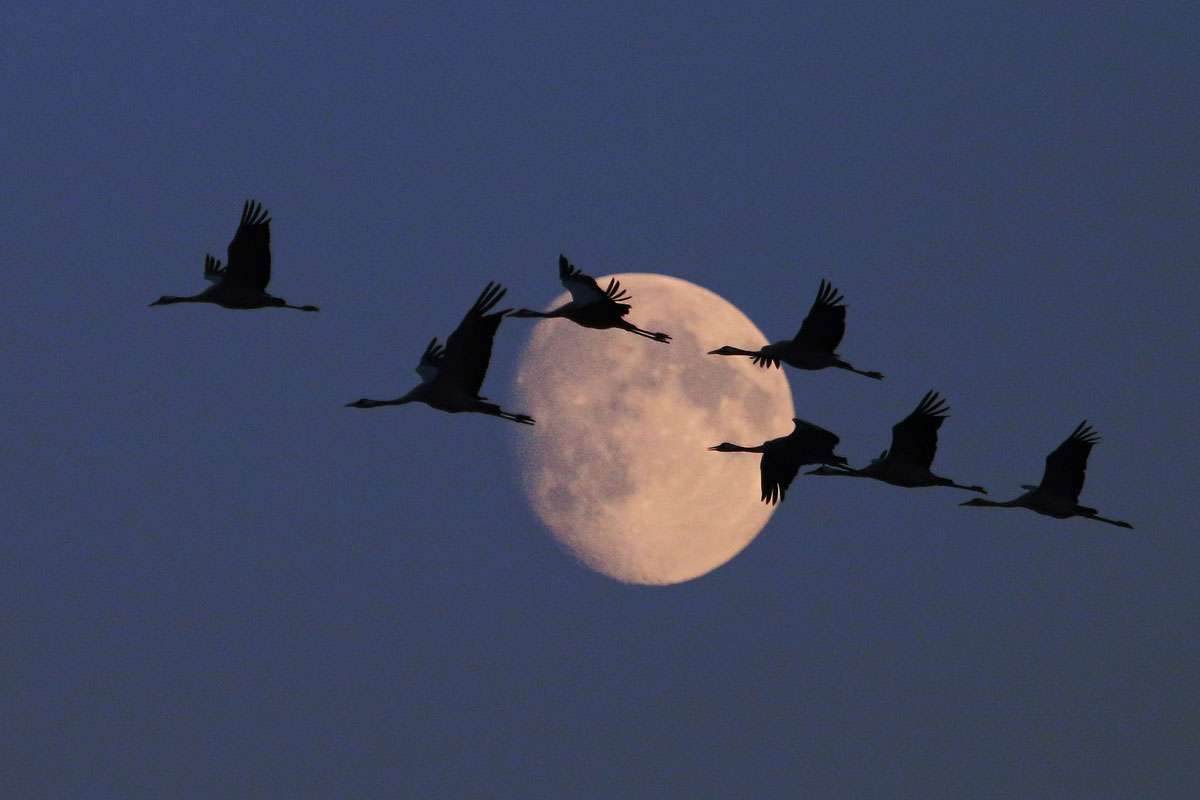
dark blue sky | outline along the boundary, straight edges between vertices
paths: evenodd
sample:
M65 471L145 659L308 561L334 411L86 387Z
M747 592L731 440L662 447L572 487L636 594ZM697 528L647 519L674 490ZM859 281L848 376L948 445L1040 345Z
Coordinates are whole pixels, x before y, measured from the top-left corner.
M1200 215L1200 12L1187 3L1048 9L1045 4L759 5L530 4L426 10L380 3L330 15L314 4L119 10L16 2L0 13L0 241L7 280L0 343L5 382L0 451L0 643L0 760L11 797L1184 797L1197 785L1198 675L1195 492ZM506 282L514 305L539 305L553 296L560 249L589 272L656 271L690 279L730 298L775 339L793 333L823 276L834 280L851 305L846 356L889 377L880 384L847 374L791 373L798 414L838 431L853 462L873 456L927 388L941 389L953 405L937 466L1004 499L1040 477L1044 456L1085 416L1101 431L1082 499L1138 530L958 506L960 494L815 478L800 480L760 537L728 566L670 589L631 588L586 571L553 545L521 494L514 453L517 425L411 407L367 413L339 407L356 397L400 394L428 337L448 333L487 279ZM244 198L254 196L273 213L274 292L322 314L144 306L161 294L199 291L204 252L223 254ZM527 328L502 326L486 390L511 406L515 360Z

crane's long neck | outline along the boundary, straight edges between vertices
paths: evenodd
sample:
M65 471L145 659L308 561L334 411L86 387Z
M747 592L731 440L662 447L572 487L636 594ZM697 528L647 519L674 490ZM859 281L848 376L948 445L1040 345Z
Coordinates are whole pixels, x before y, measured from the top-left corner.
M762 350L757 350L753 351L731 346L724 346L716 350L708 352L708 354L722 355L727 356L747 356L752 357L761 355Z
M761 444L756 446L744 446L726 442L714 447L710 447L709 450L721 452L736 452L759 453L765 452L765 444Z
M357 407L364 408L373 408L387 406L392 406L401 405L412 401L408 398L403 397L390 400L380 400L362 399L353 404Z
M153 306L173 304L177 303L198 302L204 302L208 299L203 296L204 292L199 294L190 296L180 296L164 295L149 305Z
M565 305L547 312L536 311L531 309L520 309L510 312L507 316L522 318L551 318L562 317L567 306Z
M805 474L812 475L835 476L845 476L866 478L875 477L869 466L862 470L856 469L843 465L836 466L828 465L824 465Z
M375 400L364 398L347 404L347 407L364 408L373 408L387 406L395 406L417 401L421 401L423 397L421 391L425 384L421 384L401 397L389 400Z
M983 498L973 498L959 505L963 505L981 507L1017 507L1025 505L1024 500L1024 496L1006 501L994 501Z

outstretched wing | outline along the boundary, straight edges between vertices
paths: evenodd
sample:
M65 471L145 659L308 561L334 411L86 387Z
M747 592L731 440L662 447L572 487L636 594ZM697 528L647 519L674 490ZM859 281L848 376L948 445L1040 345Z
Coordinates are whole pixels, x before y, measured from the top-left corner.
M445 354L445 347L439 343L437 337L434 337L423 353L416 370L424 383L432 382L438 376Z
M1044 474L1038 490L1054 496L1068 499L1076 504L1085 480L1087 460L1093 446L1101 440L1085 419L1077 427L1068 438L1047 456Z
M586 305L611 299L610 291L619 291L619 286L614 286L615 281L610 281L609 290L601 290L594 278L584 273L569 262L565 256L560 254L559 261L559 271L561 284L570 292L573 302L579 305Z
M840 438L835 434L819 426L800 419L793 419L794 429L787 439L798 439L803 442L805 450L830 451L840 442Z
M604 291L605 295L611 300L616 303L632 299L632 297L627 290L622 289L619 281L612 277Z
M226 274L225 269L220 261L210 254L206 254L204 264L204 278L214 283L218 283L225 279Z
M490 361L495 333L507 310L487 314L507 292L500 284L489 282L474 304L452 334L448 337L436 377L437 381L474 396L478 396Z
M937 392L929 391L924 396L914 411L892 428L892 442L888 458L915 465L929 470L936 454L938 439L938 431L948 415L948 406Z
M807 349L833 353L844 336L846 311L841 294L826 280L821 280L817 297L793 340Z
M262 292L269 283L271 268L270 243L270 220L268 214L257 201L247 200L244 205L239 225L234 237L228 245L226 275L227 279Z
M788 489L798 473L801 465L795 459L787 458L782 451L776 449L765 452L761 458L760 471L761 497L762 501L770 505L774 505L784 500Z

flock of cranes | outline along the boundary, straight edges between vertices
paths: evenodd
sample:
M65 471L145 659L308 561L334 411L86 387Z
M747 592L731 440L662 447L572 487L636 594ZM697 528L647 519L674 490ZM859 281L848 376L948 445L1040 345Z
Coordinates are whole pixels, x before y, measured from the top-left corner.
M363 409L419 402L448 413L481 412L521 424L535 424L531 416L506 411L480 394L498 328L504 318L564 318L586 328L623 330L659 343L670 343L669 334L646 330L628 321L630 294L613 278L604 289L560 254L559 277L572 299L549 312L520 309L493 310L508 290L490 281L443 346L435 336L425 349L415 370L422 381L406 394L391 400L360 399L346 405ZM782 501L802 466L821 465L807 475L869 478L904 488L939 486L986 494L982 486L961 484L931 472L940 430L950 408L939 394L930 390L909 415L893 426L891 446L866 466L857 470L833 450L841 440L833 432L797 418L790 434L752 446L722 442L709 451L760 453L761 500L772 505ZM163 295L150 306L189 302L212 303L229 309L288 308L314 313L320 309L311 305L295 306L265 291L271 275L270 218L259 202L246 200L235 236L228 245L226 265L206 254L203 276L214 285L193 296ZM788 365L802 370L843 369L878 380L882 373L857 369L836 352L845 332L846 307L840 292L822 279L814 302L795 337L751 350L725 345L707 354L749 357L755 366L766 368ZM961 505L979 507L1022 507L1057 519L1076 516L1130 529L1130 523L1101 516L1097 510L1077 503L1085 478L1088 455L1100 439L1085 419L1047 458L1042 480L1037 486L1024 485L1025 493L1004 503L975 497Z

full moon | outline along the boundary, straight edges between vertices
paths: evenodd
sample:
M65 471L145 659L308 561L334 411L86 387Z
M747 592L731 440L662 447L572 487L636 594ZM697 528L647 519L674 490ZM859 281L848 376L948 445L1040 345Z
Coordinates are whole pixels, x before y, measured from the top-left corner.
M556 539L588 567L623 582L666 585L696 578L727 562L754 539L774 510L760 502L759 456L710 453L705 448L725 440L752 445L790 431L793 408L789 385L781 370L755 368L748 359L707 356L706 351L728 343L752 350L766 343L764 335L740 310L715 293L688 281L657 274L627 273L596 279L602 287L614 276L632 295L629 320L641 328L670 333L673 342L664 345L623 331L586 329L562 318L537 322L521 355L516 382L523 406L538 421L521 442L522 477L531 505ZM567 302L564 293L551 305Z

